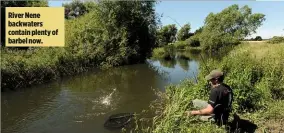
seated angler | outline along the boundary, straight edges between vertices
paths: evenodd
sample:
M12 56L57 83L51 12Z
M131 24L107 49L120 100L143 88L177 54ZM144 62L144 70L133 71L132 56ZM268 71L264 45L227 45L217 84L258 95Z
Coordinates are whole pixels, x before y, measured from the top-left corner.
M209 80L209 82L211 86L210 96L208 102L200 100L197 99L192 101L192 103L195 108L199 108L201 110L186 111L185 114L188 115L199 115L201 120L207 121L211 120L215 121L218 125L222 125L227 123L229 115L231 111L231 106L233 97L233 93L231 88L223 82L224 78L223 72L222 72L218 70L212 70L210 74L205 77L208 82Z

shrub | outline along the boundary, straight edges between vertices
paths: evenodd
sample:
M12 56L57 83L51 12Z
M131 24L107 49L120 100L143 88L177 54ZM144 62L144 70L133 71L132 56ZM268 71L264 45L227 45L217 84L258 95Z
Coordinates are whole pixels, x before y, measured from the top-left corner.
M164 48L162 47L158 47L160 48L154 48L152 54L152 58L153 58L157 59L166 57Z
M173 59L175 57L174 50L174 45L167 45L167 46L156 48L154 48L152 54L152 58L157 59L167 59L165 60Z
M176 49L185 49L186 46L188 46L186 41L178 41L173 44Z
M186 40L187 44L189 44L189 46L194 47L199 47L200 46L199 35L195 35Z
M262 37L260 36L255 36L257 37L253 40L258 41L262 41Z
M175 58L175 52L174 45L168 45L164 47L166 54L167 55L165 59L171 59Z
M284 37L278 36L274 36L273 38L268 41L268 43L274 44L279 43L283 43L284 41Z

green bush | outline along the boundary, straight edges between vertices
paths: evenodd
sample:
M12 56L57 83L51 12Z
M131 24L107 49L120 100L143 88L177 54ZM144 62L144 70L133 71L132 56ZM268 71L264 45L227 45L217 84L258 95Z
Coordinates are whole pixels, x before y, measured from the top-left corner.
M156 48L154 48L152 54L152 58L157 59L167 59L165 60L173 59L175 57L174 50L174 46L172 45L167 45L167 46Z
M158 47L160 48L154 48L152 53L152 57L156 59L162 58L166 57L165 51L163 47Z
M178 41L173 44L176 49L186 49L184 48L188 46L186 41Z
M257 41L262 41L263 40L261 36L256 36L254 40Z
M200 46L199 35L195 35L186 40L187 44L189 44L189 46L194 47L199 47Z
M268 43L275 44L280 43L284 43L284 37L278 36L274 36L273 38L268 41Z
M171 59L175 58L175 50L174 45L166 45L168 46L164 46L165 51L166 55L167 55L165 59Z

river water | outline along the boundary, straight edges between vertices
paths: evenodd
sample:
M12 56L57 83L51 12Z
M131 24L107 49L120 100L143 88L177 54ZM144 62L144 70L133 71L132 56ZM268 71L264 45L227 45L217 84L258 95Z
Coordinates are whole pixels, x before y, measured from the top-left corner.
M75 76L70 77L66 77L60 80L15 91L5 92L1 94L1 125L2 133L85 133L111 133L120 132L117 130L111 130L105 129L103 125L105 121L111 114L127 112L134 112L139 113L143 110L148 110L150 102L157 98L155 91L164 91L165 86L171 84L177 84L186 78L194 79L198 72L199 62L195 59L175 58L177 59L169 61L163 60L147 60L147 63L118 67L105 70L95 70Z

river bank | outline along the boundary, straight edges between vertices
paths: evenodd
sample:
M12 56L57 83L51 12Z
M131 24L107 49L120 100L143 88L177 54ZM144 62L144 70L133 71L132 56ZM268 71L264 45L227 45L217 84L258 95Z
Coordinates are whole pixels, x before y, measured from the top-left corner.
M63 76L73 75L79 73L86 71L96 66L96 62L90 62L91 60L87 58L80 58L67 53L63 48L37 48L39 49L27 50L13 50L1 49L1 76L2 80L1 85L1 91L5 91L7 89L11 89L15 90L15 89L28 87L32 85L45 83L54 80L58 79Z
M199 99L207 100L209 89L206 89L206 82L204 78L208 71L218 68L223 70L226 73L225 82L233 88L234 94L233 113L238 115L229 119L232 121L230 128L234 130L236 122L242 123L239 121L245 122L240 125L243 131L256 126L258 127L255 129L249 129L258 132L279 132L283 131L281 124L284 120L283 111L284 83L284 59L284 44L250 43L246 43L238 46L227 55L223 57L221 61L217 61L209 59L206 64L201 64L198 77L198 83L196 84L189 80L174 86L168 86L162 98L162 102L155 106L163 105L157 108L161 108L153 119L151 126L146 128L144 127L136 128L136 130L147 132L205 132L215 133L226 132L225 127L217 127L215 124L200 122L194 117L187 118L182 115L185 109L191 109L191 107L187 108L188 102L196 98Z

